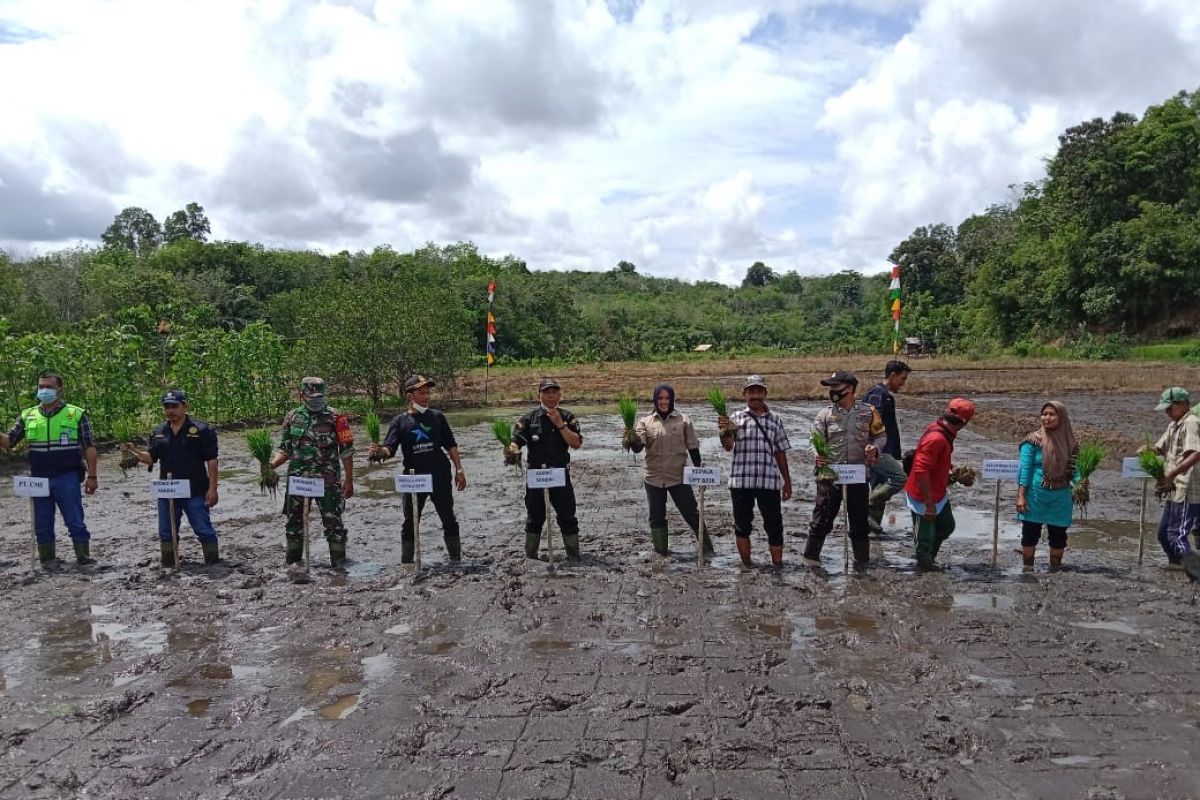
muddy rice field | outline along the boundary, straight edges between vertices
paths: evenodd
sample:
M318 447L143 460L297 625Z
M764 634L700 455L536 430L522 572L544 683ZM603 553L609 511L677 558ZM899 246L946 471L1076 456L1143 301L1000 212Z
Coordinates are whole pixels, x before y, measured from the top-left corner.
M123 479L112 453L102 457L100 490L84 502L98 566L49 572L30 569L28 505L0 486L0 797L29 798L375 798L1200 798L1200 685L1197 681L1199 610L1185 575L1168 571L1153 533L1160 506L1149 501L1144 565L1138 565L1140 483L1122 478L1114 460L1093 479L1093 504L1073 528L1064 571L1048 573L1044 541L1033 573L1020 568L1013 485L1002 485L998 563L992 567L992 481L954 490L959 529L943 549L944 573L914 570L910 518L895 498L866 574L844 574L839 528L829 539L821 569L800 563L814 490L805 444L816 401L775 402L791 434L796 497L785 505L786 567L769 569L765 538L755 529L755 568L743 570L734 553L727 491L710 489L704 502L718 555L703 566L673 510L671 558L654 555L646 528L640 461L620 450L616 409L581 408L585 443L573 465L582 529L583 562L556 567L523 558L523 475L505 466L481 414L453 415L470 486L457 496L465 560L448 565L432 507L422 525L423 570L400 566L400 498L392 491L393 464L368 468L360 453L355 497L347 505L350 566L333 572L314 524L312 581L297 584L284 572L281 500L262 496L240 432L222 435L221 502L214 511L226 564L207 569L185 524L181 572L160 570L145 472ZM1031 427L1040 401L1029 394L980 397L981 422L960 436L957 462L1016 457L1017 430ZM1064 396L1082 426L1132 447L1166 424L1150 393ZM899 397L905 438L910 444L944 398ZM712 410L688 402L709 464L720 463ZM59 526L59 554L71 549Z

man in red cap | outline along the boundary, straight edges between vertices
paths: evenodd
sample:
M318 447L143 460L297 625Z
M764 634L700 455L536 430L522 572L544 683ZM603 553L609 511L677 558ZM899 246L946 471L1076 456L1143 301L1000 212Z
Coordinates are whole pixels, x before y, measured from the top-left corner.
M954 531L955 525L947 490L950 479L954 441L958 433L975 415L975 404L968 399L959 397L951 400L942 416L926 428L917 445L905 489L917 532L916 552L918 565L923 569L938 569L936 558L941 545Z

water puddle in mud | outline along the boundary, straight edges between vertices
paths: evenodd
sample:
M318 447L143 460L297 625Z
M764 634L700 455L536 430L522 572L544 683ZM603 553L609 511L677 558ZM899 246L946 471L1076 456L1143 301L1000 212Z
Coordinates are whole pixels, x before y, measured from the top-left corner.
M1137 635L1141 633L1141 630L1135 626L1127 622L1119 620L1111 620L1109 621L1077 622L1073 622L1072 625L1083 629L1108 631L1130 635Z
M1099 758L1093 756L1079 755L1070 755L1072 756L1054 757L1050 759L1051 763L1060 766L1081 766L1093 764L1099 761Z
M527 643L529 650L539 654L547 654L560 653L571 649L576 646L571 643L559 640L538 640Z
M951 596L950 606L944 610L955 611L1009 612L1015 608L1015 599L1007 595L962 593L956 593Z
M358 710L360 703L360 693L353 693L340 696L333 702L323 706L318 711L318 715L324 720L341 720Z
M369 693L395 675L397 664L395 657L384 652L354 660L349 650L343 647L335 647L310 655L314 665L307 668L304 683L304 692L309 701L280 723L280 727L312 717L328 721L343 720L362 709L364 700Z
M201 698L187 703L187 710L190 715L195 716L202 716L206 714L212 701L211 698Z

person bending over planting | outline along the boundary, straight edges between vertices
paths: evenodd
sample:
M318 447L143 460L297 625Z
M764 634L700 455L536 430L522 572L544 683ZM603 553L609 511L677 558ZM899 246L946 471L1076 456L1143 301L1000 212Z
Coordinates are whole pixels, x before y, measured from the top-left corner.
M934 570L939 569L936 560L940 547L956 528L947 490L951 477L954 442L957 435L976 413L973 401L959 397L951 400L941 417L926 428L917 445L905 490L917 532L916 551L918 566L923 569Z

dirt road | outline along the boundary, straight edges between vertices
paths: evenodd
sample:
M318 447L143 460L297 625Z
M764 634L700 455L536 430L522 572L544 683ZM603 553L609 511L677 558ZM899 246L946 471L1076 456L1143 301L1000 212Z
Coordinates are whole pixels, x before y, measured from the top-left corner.
M816 404L778 403L791 434L798 497L784 507L789 540L785 570L741 570L733 553L727 493L710 490L706 504L719 555L699 570L689 537L675 534L668 561L653 555L645 525L639 465L620 449L616 413L583 417L586 441L573 470L581 508L584 562L555 570L522 558L522 476L503 465L485 424L460 416L458 433L471 486L457 499L466 554L462 566L446 565L436 517L425 519L423 575L399 566L399 500L391 490L392 465L362 470L346 515L353 563L344 575L318 566L310 584L294 584L284 576L280 503L258 495L252 462L235 434L223 436L222 500L215 513L227 566L199 567L199 548L185 528L185 569L176 576L159 570L145 475L122 479L111 455L102 463L102 489L85 503L100 568L29 572L27 507L4 491L0 498L0 636L0 797L411 798L1135 798L1200 796L1200 776L1188 766L1200 746L1200 692L1195 683L1200 612L1182 575L1166 572L1151 529L1143 568L1136 567L1139 487L1108 468L1094 480L1091 520L1074 527L1065 572L1047 574L1044 548L1033 575L1018 568L1012 486L1005 486L998 569L990 567L992 483L954 495L961 528L946 546L944 574L914 572L907 517L896 500L888 536L872 545L876 566L864 576L844 576L838 532L829 541L822 570L798 564L814 491L803 446ZM1131 426L1162 427L1142 396L1115 395L1108 413L1088 413L1086 423L1127 436ZM960 460L1015 456L1014 439L968 431L960 439ZM691 405L709 462L718 460L712 412ZM910 438L929 414L900 404ZM995 399L1017 416L1037 405L1031 397ZM755 558L766 561L765 540L756 532ZM317 535L313 564L327 563Z

